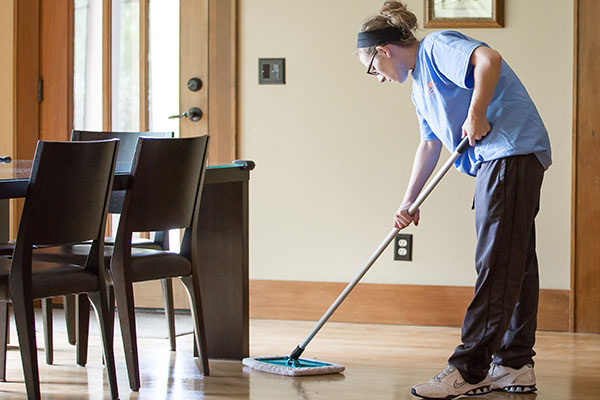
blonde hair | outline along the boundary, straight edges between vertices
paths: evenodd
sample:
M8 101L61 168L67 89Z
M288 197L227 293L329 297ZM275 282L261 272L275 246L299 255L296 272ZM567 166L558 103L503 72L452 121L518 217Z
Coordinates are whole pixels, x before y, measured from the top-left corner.
M404 4L398 1L385 1L381 7L378 15L373 16L364 21L360 28L360 32L370 31L380 29L392 27L397 28L403 32L403 39L389 43L383 43L380 45L389 44L393 44L405 47L410 45L417 41L416 37L414 33L418 27L417 18L412 12L410 12ZM375 51L375 46L364 48L358 50L371 54Z

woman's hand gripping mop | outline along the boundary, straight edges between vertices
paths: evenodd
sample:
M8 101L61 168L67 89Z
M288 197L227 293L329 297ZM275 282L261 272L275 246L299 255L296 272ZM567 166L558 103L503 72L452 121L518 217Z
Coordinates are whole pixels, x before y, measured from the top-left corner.
M342 365L319 361L315 359L305 359L300 357L310 342L367 272L387 247L394 239L399 230L394 228L387 236L375 251L358 275L346 287L317 323L303 342L294 349L290 356L274 356L252 357L243 359L243 364L254 369L275 374L291 376L324 375L342 372L346 368ZM464 137L454 152L421 192L408 211L410 215L414 214L419 207L441 180L457 159L469 146L468 137Z

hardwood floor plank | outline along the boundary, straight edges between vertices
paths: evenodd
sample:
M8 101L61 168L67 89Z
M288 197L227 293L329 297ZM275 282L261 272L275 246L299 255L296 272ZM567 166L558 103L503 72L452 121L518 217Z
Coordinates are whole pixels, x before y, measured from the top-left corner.
M411 385L427 381L444 368L447 358L458 343L460 336L459 328L451 328L341 323L327 323L311 343L303 356L339 363L346 366L345 373L326 376L292 378L268 374L242 367L241 362L211 360L211 377L201 377L196 360L191 358L192 335L177 336L177 352L170 352L168 339L139 338L139 346L142 387L139 393L129 392L122 346L120 336L115 339L115 351L121 399L361 399L415 399L410 393ZM537 395L518 395L495 392L485 396L486 399L561 400L567 399L590 400L600 398L600 388L597 383L600 373L600 335L557 332L538 332L536 368L539 389ZM50 366L40 363L41 390L44 399L109 399L108 383L102 366L99 336L91 335L88 367L82 368L75 365L75 348L69 344L65 333L55 333L55 364ZM288 355L313 327L314 321L257 320L251 320L251 355ZM7 382L0 382L0 399L26 399L18 348L14 344L17 336L13 330L13 343L8 349ZM38 347L43 345L43 336L38 331ZM39 348L38 358L44 360L44 350Z

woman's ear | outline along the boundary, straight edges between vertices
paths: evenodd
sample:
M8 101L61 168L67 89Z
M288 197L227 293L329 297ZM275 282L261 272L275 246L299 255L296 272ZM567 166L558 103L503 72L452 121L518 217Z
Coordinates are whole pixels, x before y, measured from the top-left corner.
M376 46L376 51L380 51L379 52L384 54L386 58L390 58L391 56L391 52L389 47L387 46L389 45L385 45L383 46Z

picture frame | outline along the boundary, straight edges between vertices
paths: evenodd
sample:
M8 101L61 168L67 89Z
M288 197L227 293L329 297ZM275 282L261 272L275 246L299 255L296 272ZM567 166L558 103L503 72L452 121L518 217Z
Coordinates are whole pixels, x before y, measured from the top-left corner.
M425 28L500 28L504 27L504 0L425 0Z

